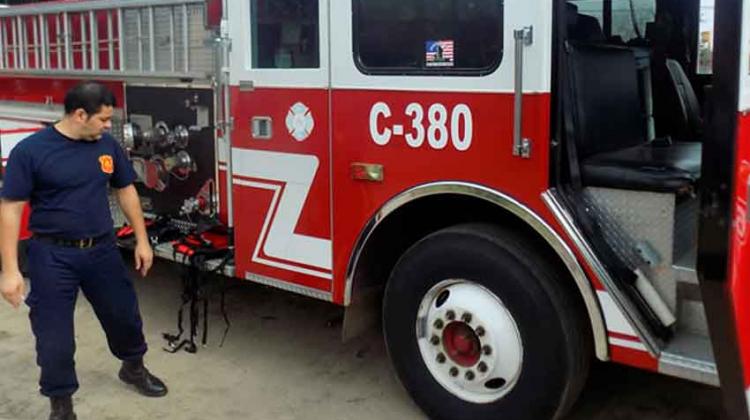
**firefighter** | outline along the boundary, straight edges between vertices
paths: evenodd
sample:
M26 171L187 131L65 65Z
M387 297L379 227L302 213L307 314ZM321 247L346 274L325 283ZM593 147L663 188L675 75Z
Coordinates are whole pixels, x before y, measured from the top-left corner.
M75 420L71 396L79 387L74 366L75 347L73 314L79 288L91 304L105 332L111 352L123 362L118 377L145 396L160 397L167 393L166 385L144 367L143 360L147 347L142 331L142 323L134 287L115 241L107 191L109 185L136 234L135 268L145 277L152 264L153 252L148 241L138 195L133 184L136 174L120 146L107 131L111 126L115 97L105 86L92 82L82 82L65 95L65 114L62 120L28 137L13 149L6 168L0 211L0 254L2 261L0 292L9 303L17 308L24 301L25 285L17 263L17 244L22 211L26 202L31 205L30 229L33 233L27 252L31 291L25 301L29 307L31 326L36 339L37 362L41 369L40 392L51 399L50 420Z

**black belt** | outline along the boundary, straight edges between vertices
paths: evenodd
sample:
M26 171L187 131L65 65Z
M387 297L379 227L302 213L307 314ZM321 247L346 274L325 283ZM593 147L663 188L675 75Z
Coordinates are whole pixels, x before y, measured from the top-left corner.
M61 238L50 235L45 235L33 234L32 238L39 241L52 244L59 246L82 249L88 249L110 238L111 234L105 234L97 237L93 237L78 239L71 239Z

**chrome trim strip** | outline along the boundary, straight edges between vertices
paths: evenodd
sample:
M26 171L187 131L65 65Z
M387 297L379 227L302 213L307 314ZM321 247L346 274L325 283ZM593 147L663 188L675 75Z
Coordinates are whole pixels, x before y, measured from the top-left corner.
M333 302L333 296L331 292L326 292L321 290L294 284L249 272L246 272L243 278L246 280L302 295L329 302ZM158 257L180 264L186 264L187 261L182 254L175 254L172 245L168 243L164 243L153 246L154 254ZM234 278L237 274L234 265L227 264L224 268L223 273L226 277ZM206 262L206 268L213 270L218 267L220 260L210 260Z
M244 278L249 281L262 284L283 290L310 297L325 301L332 302L333 300L333 296L331 292L327 292L299 285L256 274L250 272L246 272Z
M579 251L584 259L604 285L617 306L636 332L649 353L658 359L661 349L658 339L650 333L644 320L630 300L616 287L614 281L602 263L595 254L574 222L572 217L557 199L555 190L551 189L541 195L543 200Z
M708 361L700 360L680 355L663 352L659 360L658 371L662 374L692 381L716 387L720 387L720 382L718 372L715 363Z
M609 360L608 345L604 320L595 292L584 271L572 251L561 237L542 219L530 209L510 196L484 186L462 182L439 182L418 186L403 192L390 200L366 223L358 238L348 264L347 271L344 304L349 305L352 299L353 279L361 255L371 236L382 221L403 205L424 197L445 194L458 194L482 199L494 204L510 212L524 221L538 233L555 251L564 263L573 277L585 303L591 324L597 358L603 361Z

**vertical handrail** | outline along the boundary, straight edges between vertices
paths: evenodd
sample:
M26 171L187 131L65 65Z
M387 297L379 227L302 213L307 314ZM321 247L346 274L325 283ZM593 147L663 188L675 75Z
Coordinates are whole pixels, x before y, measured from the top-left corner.
M114 42L112 11L108 9L107 14L107 37L108 59L108 70L112 71L115 69L114 62Z
M119 69L124 72L127 68L125 61L126 41L124 36L123 13L124 13L122 8L118 8L117 11L118 41Z
M38 16L39 21L41 40L41 68L46 70L49 66L49 27L47 23L47 18L43 13Z
M98 27L96 17L96 13L93 11L89 11L89 26L90 30L91 50L91 68L95 71L99 70L99 46Z
M34 65L37 69L41 68L39 60L40 60L39 47L40 37L38 33L39 27L37 18L32 18L33 44L32 48L34 57Z
M189 74L190 68L190 59L189 36L188 11L187 4L182 4L182 13L183 35L183 48L184 52L183 56L184 60L184 71Z
M61 44L63 42L61 32L61 18L60 14L56 14L55 19L55 30L56 38L55 46L57 58L57 69L63 69L63 54Z
M175 42L176 44L175 35L175 8L170 6L169 20L170 54L171 70L172 72L176 71L176 65Z
M152 72L156 70L156 55L155 48L156 44L155 41L154 18L154 9L151 5L148 9L148 21L149 43L149 67Z
M63 37L64 43L65 67L67 70L71 70L73 68L72 51L72 41L70 35L70 17L67 12L63 12Z
M24 69L30 67L29 48L28 28L26 16L22 16L21 19L21 27L22 33L20 38L22 42L23 52L21 56L22 60L21 61L24 67Z
M23 17L19 16L17 17L18 33L19 34L18 41L18 55L19 59L18 61L20 70L26 68L26 56L25 33L25 27Z
M231 39L229 32L229 0L222 0L222 18L220 26L220 46L221 50L220 54L221 58L220 74L216 75L220 84L223 102L223 107L222 114L223 118L222 125L222 135L225 144L227 161L226 178L226 210L228 222L230 249L234 248L234 217L233 172L233 150L232 146L233 124L231 109L230 64Z
M140 72L144 71L143 43L142 22L142 17L141 10L135 8L137 19L136 18L137 30L137 44L138 66Z
M5 28L5 19L0 18L0 68L5 69L6 67L6 40L7 40Z
M12 43L11 39L12 35L12 27L8 27L12 24L7 18L3 18L2 34L4 47L3 62L5 68L12 68L11 65Z
M19 53L18 49L19 41L18 39L19 35L18 27L18 23L17 19L10 18L12 26L12 30L13 40L12 47L11 45L13 56L13 67L17 69L20 68L19 59Z
M85 13L79 13L80 30L81 34L80 38L82 63L82 67L81 70L85 70L89 67L88 64L88 56L87 45L88 41L86 20Z

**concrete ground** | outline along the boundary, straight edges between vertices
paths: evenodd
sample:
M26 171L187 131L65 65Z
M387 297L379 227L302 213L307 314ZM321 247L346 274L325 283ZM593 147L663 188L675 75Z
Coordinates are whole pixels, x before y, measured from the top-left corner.
M81 297L76 314L77 366L81 388L74 398L79 420L169 419L195 420L340 419L420 419L424 417L399 384L388 362L381 335L376 331L366 337L344 344L339 339L342 310L332 305L257 285L241 283L227 294L227 308L232 325L223 348L218 347L224 326L216 303L210 310L209 345L196 354L163 352L162 332L175 332L177 309L180 297L179 266L158 261L149 279L136 281L150 349L146 360L152 371L165 379L170 388L169 396L161 399L146 399L120 383L116 376L119 364L109 353L104 336L87 302ZM582 397L570 418L574 420L701 420L718 419L721 407L720 394L717 389L609 364L597 364ZM36 420L48 418L48 402L36 392L38 372L26 308L15 311L0 301L0 420Z

